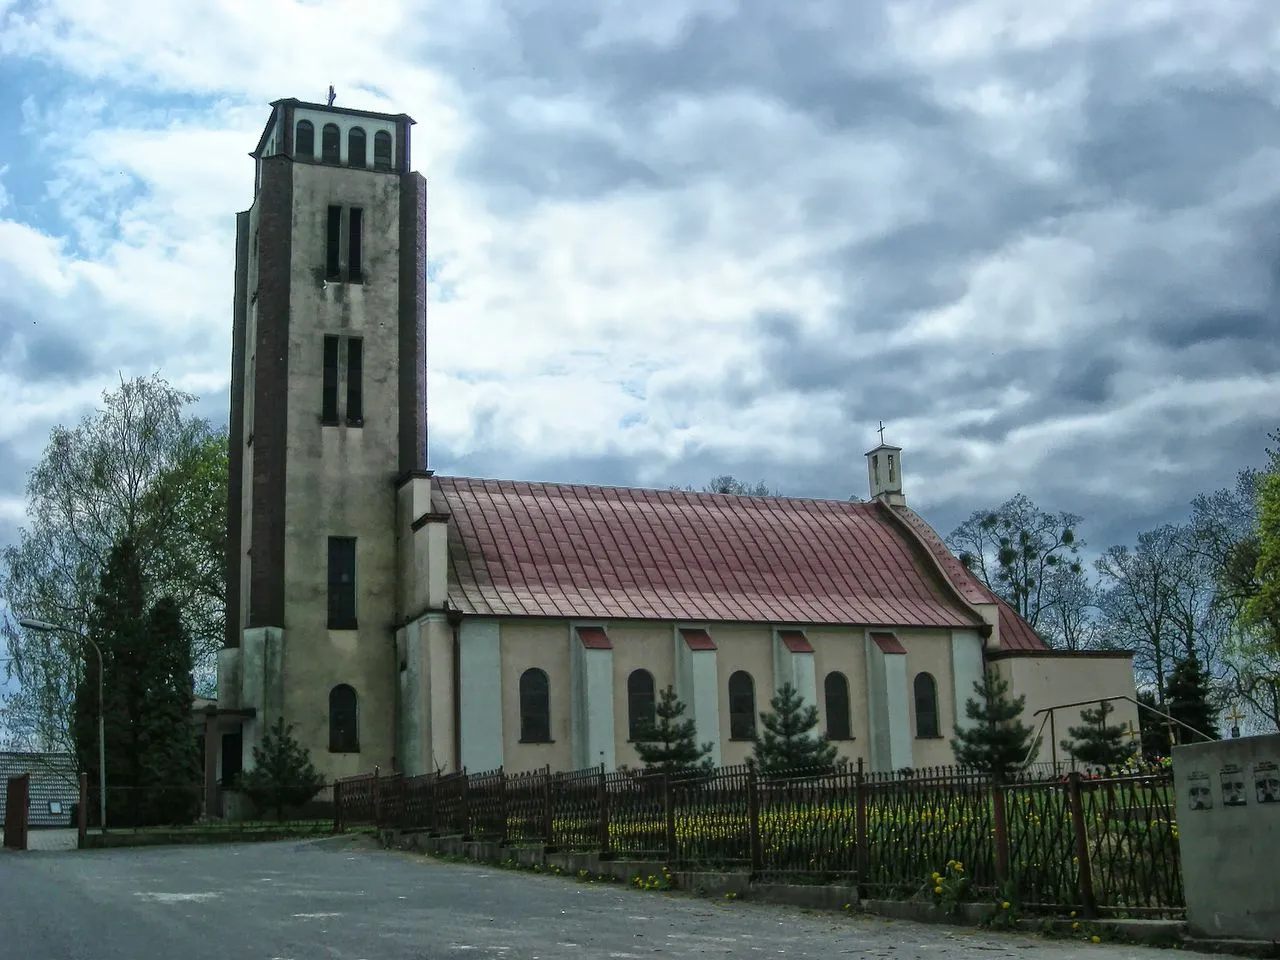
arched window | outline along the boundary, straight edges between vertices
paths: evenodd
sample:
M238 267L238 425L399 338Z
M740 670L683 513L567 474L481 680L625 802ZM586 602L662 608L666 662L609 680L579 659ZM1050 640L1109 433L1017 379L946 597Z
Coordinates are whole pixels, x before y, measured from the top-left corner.
M366 167L366 138L365 131L359 127L353 127L348 133L348 165L356 167Z
M551 741L550 728L549 681L546 672L537 668L530 668L521 675L519 683L520 715L520 742L546 743Z
M377 131L374 137L374 168L381 170L390 170L392 166L392 139L390 133L383 131Z
M352 753L359 752L358 726L358 707L356 691L350 686L343 683L331 689L329 696L329 748L332 753Z
M921 672L914 679L914 696L916 723L916 737L921 738L936 738L940 736L936 682L929 673Z
M842 672L834 671L827 674L824 683L824 694L827 723L827 737L833 740L852 740L849 688L846 676Z
M754 686L751 676L746 671L736 671L729 677L728 686L730 721L730 739L754 739L756 735L756 718Z
M645 669L636 669L629 674L627 687L629 727L629 738L635 740L648 727L655 723L655 685L653 675Z
M328 123L322 129L322 161L328 163L340 163L340 131L336 124Z
M296 124L295 147L295 156L314 160L314 126L310 121L302 120Z

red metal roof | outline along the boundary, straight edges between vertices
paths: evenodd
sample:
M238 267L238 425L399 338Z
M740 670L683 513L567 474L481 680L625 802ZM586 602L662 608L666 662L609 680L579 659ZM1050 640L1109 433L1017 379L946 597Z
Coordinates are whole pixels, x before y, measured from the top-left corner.
M707 631L700 629L681 629L680 633L688 648L693 651L716 650L717 647Z
M788 651L792 653L814 653L814 649L803 632L786 630L788 631L779 631L779 637Z
M906 654L906 649L895 634L887 632L872 632L870 637L874 641L883 654Z
M584 648L589 649L612 650L613 646L604 629L597 627L578 627L577 633Z
M479 615L942 627L975 626L980 620L942 581L930 556L883 504L491 480L438 476L433 479L442 501L434 506L450 513L450 603L463 613Z

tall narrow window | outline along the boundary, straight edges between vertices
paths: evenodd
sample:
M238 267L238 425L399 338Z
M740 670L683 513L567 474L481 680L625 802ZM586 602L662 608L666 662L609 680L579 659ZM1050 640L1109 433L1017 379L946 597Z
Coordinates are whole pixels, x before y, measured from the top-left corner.
M359 282L363 280L362 257L362 244L363 210L359 208L350 208L348 215L348 279L352 282Z
M362 426L363 418L362 367L363 355L362 338L349 338L347 344L347 401L346 418L349 426Z
M341 684L331 689L329 696L329 752L346 753L359 753L358 722L358 700L355 690L347 684Z
M380 170L390 170L392 166L392 139L390 133L383 131L377 131L374 137L374 168Z
M341 263L340 258L341 244L342 206L330 205L327 211L326 252L326 261L325 272L326 280L334 281L341 279Z
M936 738L940 736L939 725L937 691L935 680L929 673L921 672L913 679L916 727L916 738Z
M551 742L550 729L549 678L543 670L536 668L529 668L521 675L519 683L520 718L520 742L543 743Z
M356 629L356 539L347 537L330 537L328 542L328 629Z
M737 740L749 740L756 738L756 719L754 685L751 677L746 671L736 671L729 678L728 686L730 721L730 738Z
M827 674L824 683L824 694L827 722L827 737L832 740L852 740L849 688L846 676L840 672L834 671Z
M655 685L653 675L645 669L636 669L629 674L627 687L629 727L629 738L634 741L655 723Z
M322 161L328 163L340 163L340 131L336 124L328 123L322 129Z
M353 127L348 134L348 165L355 167L363 167L367 166L366 157L366 138L365 131L359 127Z
M302 120L296 124L295 147L295 156L307 159L314 159L314 126L310 121Z
M339 340L338 336L325 336L323 344L323 369L321 422L327 425L336 425L338 421L338 362Z

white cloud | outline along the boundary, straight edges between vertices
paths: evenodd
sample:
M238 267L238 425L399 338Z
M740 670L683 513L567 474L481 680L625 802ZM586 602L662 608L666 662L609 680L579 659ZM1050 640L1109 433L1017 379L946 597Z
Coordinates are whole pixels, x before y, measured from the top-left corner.
M0 360L0 400L21 424L0 429L27 456L52 423L73 418L118 376L160 368L181 387L217 395L228 381L233 214L252 202L251 150L275 97L321 98L332 81L341 103L414 115L414 163L430 180L432 451L448 462L577 464L585 479L666 483L689 464L739 470L811 494L861 492L861 454L881 417L910 451L912 501L961 511L1018 489L1055 496L1069 483L1085 498L1162 497L1176 511L1208 474L1168 437L1223 425L1274 402L1275 372L1253 354L1161 341L1164 290L1179 289L1206 314L1268 310L1264 269L1249 261L1251 218L1280 201L1280 139L1220 161L1183 149L1153 156L1147 177L1189 171L1202 195L1165 202L1129 187L1098 144L1107 109L1130 109L1212 83L1246 93L1275 86L1267 61L1280 15L1264 3L1079 1L1042 9L1011 0L959 4L897 3L854 23L849 5L819 2L773 22L765 6L716 0L633 5L365 4L203 1L170 7L100 0L55 0L0 10L0 58L58 77L22 91L27 165L1 151L0 306L23 324L13 359L36 351L27 326L87 355L57 383L33 378L26 360ZM1117 368L1095 378L1102 401L1059 400L1056 385L1096 363ZM12 213L18 177L52 215ZM628 476L595 476L595 463L629 463ZM1112 470L1089 469L1104 454Z

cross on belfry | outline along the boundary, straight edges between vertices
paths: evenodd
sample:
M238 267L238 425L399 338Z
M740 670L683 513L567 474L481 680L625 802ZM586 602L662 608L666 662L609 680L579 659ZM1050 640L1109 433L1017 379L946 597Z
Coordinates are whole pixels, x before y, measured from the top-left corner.
M882 420L880 423L878 431L880 436L880 442L883 446L884 440L884 434L885 428Z
M331 84L328 91L327 105L332 106L336 98L335 90L333 85Z

